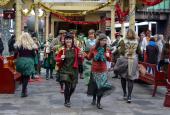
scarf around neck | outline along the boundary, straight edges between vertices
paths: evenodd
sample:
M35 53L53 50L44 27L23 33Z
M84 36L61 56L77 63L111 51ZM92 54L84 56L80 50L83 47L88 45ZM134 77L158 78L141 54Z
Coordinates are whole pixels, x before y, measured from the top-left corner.
M105 56L104 55L105 49L102 47L98 47L100 48L97 48L98 53L97 54L94 58L95 61L100 61L105 62L106 60Z

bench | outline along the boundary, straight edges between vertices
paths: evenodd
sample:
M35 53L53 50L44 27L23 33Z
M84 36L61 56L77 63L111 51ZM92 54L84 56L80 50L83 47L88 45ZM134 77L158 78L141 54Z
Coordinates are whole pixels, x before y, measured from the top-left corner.
M168 75L167 84L166 88L167 86L167 91L165 96L164 105L166 107L170 107L170 63L168 66Z
M157 70L157 68L156 64L151 64L144 62L139 62L139 64L142 64L146 69L147 71L147 68L152 68L152 74L151 74L147 72L144 76L140 75L139 76L139 80L143 81L149 84L154 85L154 89L152 95L154 97L156 93L158 85L159 86L166 86L167 82L166 84L166 80L165 73L161 71L161 72Z
M12 59L15 59L12 57L8 57L7 60L10 59L11 59L11 62L9 60L8 62L10 62L10 63L4 64L4 60L3 57L0 57L0 93L11 94L15 93L16 88L17 84L20 84L21 78L21 74L15 71L14 67L15 66L11 67L10 68L11 64L13 65L14 63L11 63L13 62Z

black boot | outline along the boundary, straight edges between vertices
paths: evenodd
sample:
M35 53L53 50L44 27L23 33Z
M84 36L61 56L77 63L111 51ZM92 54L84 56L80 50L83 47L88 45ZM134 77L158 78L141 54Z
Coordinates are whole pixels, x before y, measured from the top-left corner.
M127 103L131 103L131 96L133 88L133 80L128 80L128 92Z
M29 79L29 76L23 76L22 81L22 90L21 97L27 97L28 96L27 93L27 87Z
M101 96L98 96L97 99L97 107L98 109L102 109L100 102L101 100Z
M126 86L126 79L122 78L121 79L121 83L123 91L123 99L126 100L127 99Z
M128 96L127 99L127 103L131 103L131 96Z
M70 107L70 91L69 84L67 83L65 83L65 87L64 94L65 101L64 106L66 107Z
M68 98L68 95L65 95L65 101L64 106L66 107L70 107L70 102Z
M49 69L47 67L46 72L46 80L49 80Z

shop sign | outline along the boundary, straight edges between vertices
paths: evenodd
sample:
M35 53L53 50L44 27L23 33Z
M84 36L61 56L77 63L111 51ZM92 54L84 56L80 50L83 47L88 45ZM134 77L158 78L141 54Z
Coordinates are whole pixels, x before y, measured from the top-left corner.
M6 19L14 19L15 17L15 11L13 10L4 10L3 13L3 18Z

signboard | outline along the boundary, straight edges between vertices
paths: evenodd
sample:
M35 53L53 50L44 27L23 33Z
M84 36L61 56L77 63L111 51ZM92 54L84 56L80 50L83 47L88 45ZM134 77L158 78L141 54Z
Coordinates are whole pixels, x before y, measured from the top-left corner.
M3 18L6 19L14 19L15 17L15 11L13 10L4 10L3 13Z

